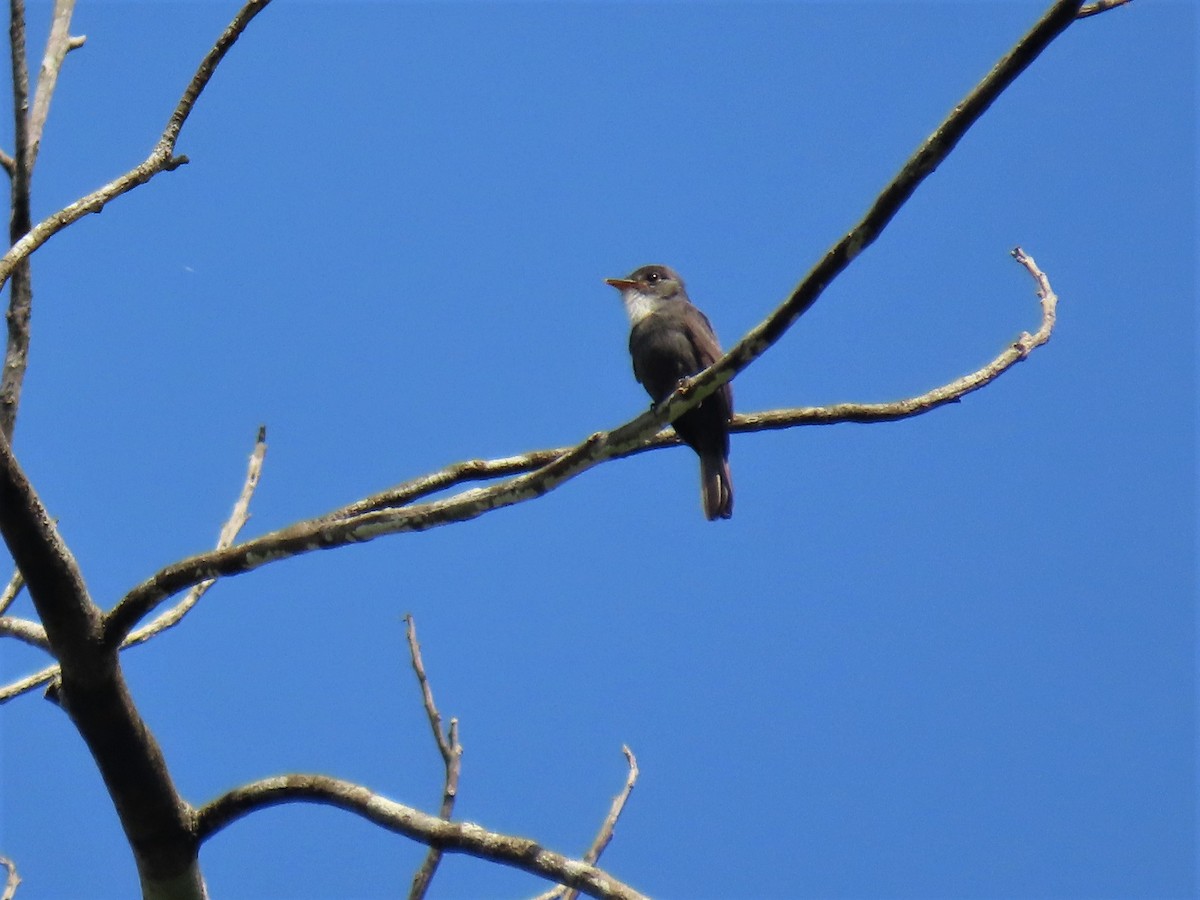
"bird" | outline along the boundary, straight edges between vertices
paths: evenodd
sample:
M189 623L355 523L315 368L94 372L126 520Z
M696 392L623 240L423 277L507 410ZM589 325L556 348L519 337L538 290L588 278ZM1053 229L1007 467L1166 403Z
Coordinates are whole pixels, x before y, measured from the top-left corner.
M629 347L635 377L657 404L675 391L681 380L701 372L719 359L723 353L708 318L690 302L682 278L667 265L643 265L624 278L605 278L605 283L619 290L631 324ZM709 521L732 517L733 493L729 461L729 424L733 410L732 388L727 382L698 405L675 420L673 425L678 437L698 454L700 463L701 497L704 514Z

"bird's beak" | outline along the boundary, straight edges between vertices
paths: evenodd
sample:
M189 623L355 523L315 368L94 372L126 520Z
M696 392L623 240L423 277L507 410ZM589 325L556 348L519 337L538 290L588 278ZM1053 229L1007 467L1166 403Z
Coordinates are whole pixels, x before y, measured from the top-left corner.
M638 282L625 278L608 278L604 279L605 283L619 290L624 290L637 287Z

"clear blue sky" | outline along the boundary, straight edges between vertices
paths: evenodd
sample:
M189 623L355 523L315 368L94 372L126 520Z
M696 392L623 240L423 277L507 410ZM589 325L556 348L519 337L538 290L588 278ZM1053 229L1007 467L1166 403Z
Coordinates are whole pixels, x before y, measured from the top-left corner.
M414 613L440 708L459 719L466 752L457 816L581 854L625 776L622 743L636 751L643 774L603 865L657 897L1176 898L1196 895L1196 8L1187 2L1140 2L1073 26L994 107L873 246L768 355L734 382L738 409L897 399L944 383L984 364L1040 316L1030 279L1007 255L1019 243L1045 268L1061 298L1054 340L996 383L953 407L898 424L809 428L733 438L736 517L705 523L690 450L656 452L596 469L542 500L453 527L313 556L219 583L181 628L125 656L128 680L185 796L197 805L246 780L287 771L328 772L432 812L442 777L403 643L402 613ZM257 425L268 425L270 449L248 536L325 510L451 462L566 444L635 416L647 403L629 368L623 310L603 279L652 261L676 266L728 345L761 319L859 215L912 150L1041 13L1044 3L278 3L254 22L203 96L178 145L192 160L58 236L34 256L34 346L15 446L104 607L160 566L210 546L237 493ZM237 6L215 3L80 3L73 30L89 40L65 65L34 180L36 220L143 160L196 65ZM0 850L21 866L21 899L133 896L135 868L90 758L61 712L34 694L1 708ZM201 862L215 898L370 898L402 895L424 849L332 810L293 805L240 821L204 847ZM517 872L450 857L433 885L437 898L528 897L546 885ZM45 664L10 640L0 645L5 680ZM31 44L38 59L50 4L33 2Z

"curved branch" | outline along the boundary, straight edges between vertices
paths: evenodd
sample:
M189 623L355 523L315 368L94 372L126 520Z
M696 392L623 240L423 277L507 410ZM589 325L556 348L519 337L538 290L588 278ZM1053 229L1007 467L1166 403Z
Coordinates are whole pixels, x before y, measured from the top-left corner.
M4 890L0 895L0 900L11 900L15 897L17 888L21 882L15 863L5 857L0 857L0 866L3 866L7 871Z
M623 900L641 900L641 894L594 866L545 849L533 840L491 832L475 824L445 821L383 797L359 785L326 776L295 774L265 779L234 789L201 808L196 815L197 834L202 843L236 820L256 810L285 803L306 802L332 806L355 814L385 829L450 853L461 853L503 864L578 889L590 896Z
M708 369L689 380L662 404L672 418L694 407L764 353L813 305L828 285L875 240L922 182L945 160L965 134L1009 85L1075 20L1082 0L1058 0L1020 41L958 105L912 155L859 222L832 247L778 308Z
M325 516L304 521L224 550L205 553L171 564L132 590L108 614L106 640L116 642L145 615L171 595L203 580L244 573L275 561L310 552L370 540L382 535L423 530L474 518L489 511L537 497L598 463L677 443L671 434L649 435L665 406L661 405L613 431L597 433L575 447L540 451L519 457L461 463L404 484ZM1053 326L1053 308L1043 304L1043 322L1035 337L1024 334L991 363L976 372L917 397L882 404L841 404L835 407L786 409L735 417L732 428L736 431L770 430L804 424L887 421L918 415L952 402L990 382L1048 339ZM452 485L514 473L516 477L494 486L469 490L445 499L407 505L411 499Z
M496 486L468 491L452 498L393 509L376 509L339 518L309 520L219 553L202 554L167 567L127 594L108 615L106 641L115 647L136 623L167 597L204 579L243 573L280 559L322 549L367 541L388 534L424 530L474 518L490 511L538 497L599 463L631 453L642 446L663 424L691 409L770 348L817 299L829 283L872 243L920 184L939 165L997 97L1074 20L1082 0L1059 0L956 108L911 157L857 225L841 238L795 289L790 297L710 368L683 383L667 400L613 431L597 433L533 471Z
M0 616L0 636L9 636L49 653L53 653L44 628L38 623L18 617Z
M414 499L461 484L525 473L535 473L577 448L554 448L499 459L462 462L391 488L330 513L233 547L192 557L169 566L130 592L110 614L108 628L116 631L127 621L135 622L174 593L222 574L239 574L276 560L307 551L305 547L292 551L277 545L282 536L296 541L298 535L320 536L320 526L358 521L364 513L381 513L408 504ZM811 425L829 425L844 422L867 423L893 421L920 415L951 403L991 382L1050 339L1055 322L1057 300L1047 278L1018 247L1011 254L1028 270L1038 286L1042 310L1042 323L1034 334L1023 333L997 357L978 370L918 396L885 403L845 403L822 407L799 407L736 415L731 425L732 432L753 432ZM0 705L51 681L58 674L58 666L50 666L0 689ZM617 459L680 443L672 431L663 431L610 458ZM332 542L307 549L342 545ZM216 566L228 569L221 574Z

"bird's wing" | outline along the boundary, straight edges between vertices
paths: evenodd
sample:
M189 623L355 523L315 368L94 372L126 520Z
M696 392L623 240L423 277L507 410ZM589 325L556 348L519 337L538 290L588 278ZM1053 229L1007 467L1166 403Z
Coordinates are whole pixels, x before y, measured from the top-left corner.
M697 308L692 306L692 314L684 316L684 327L688 340L694 349L697 366L694 372L688 374L694 374L714 364L723 354L713 328L707 317ZM711 396L724 406L724 418L728 419L732 412L733 401L731 384L727 383Z

